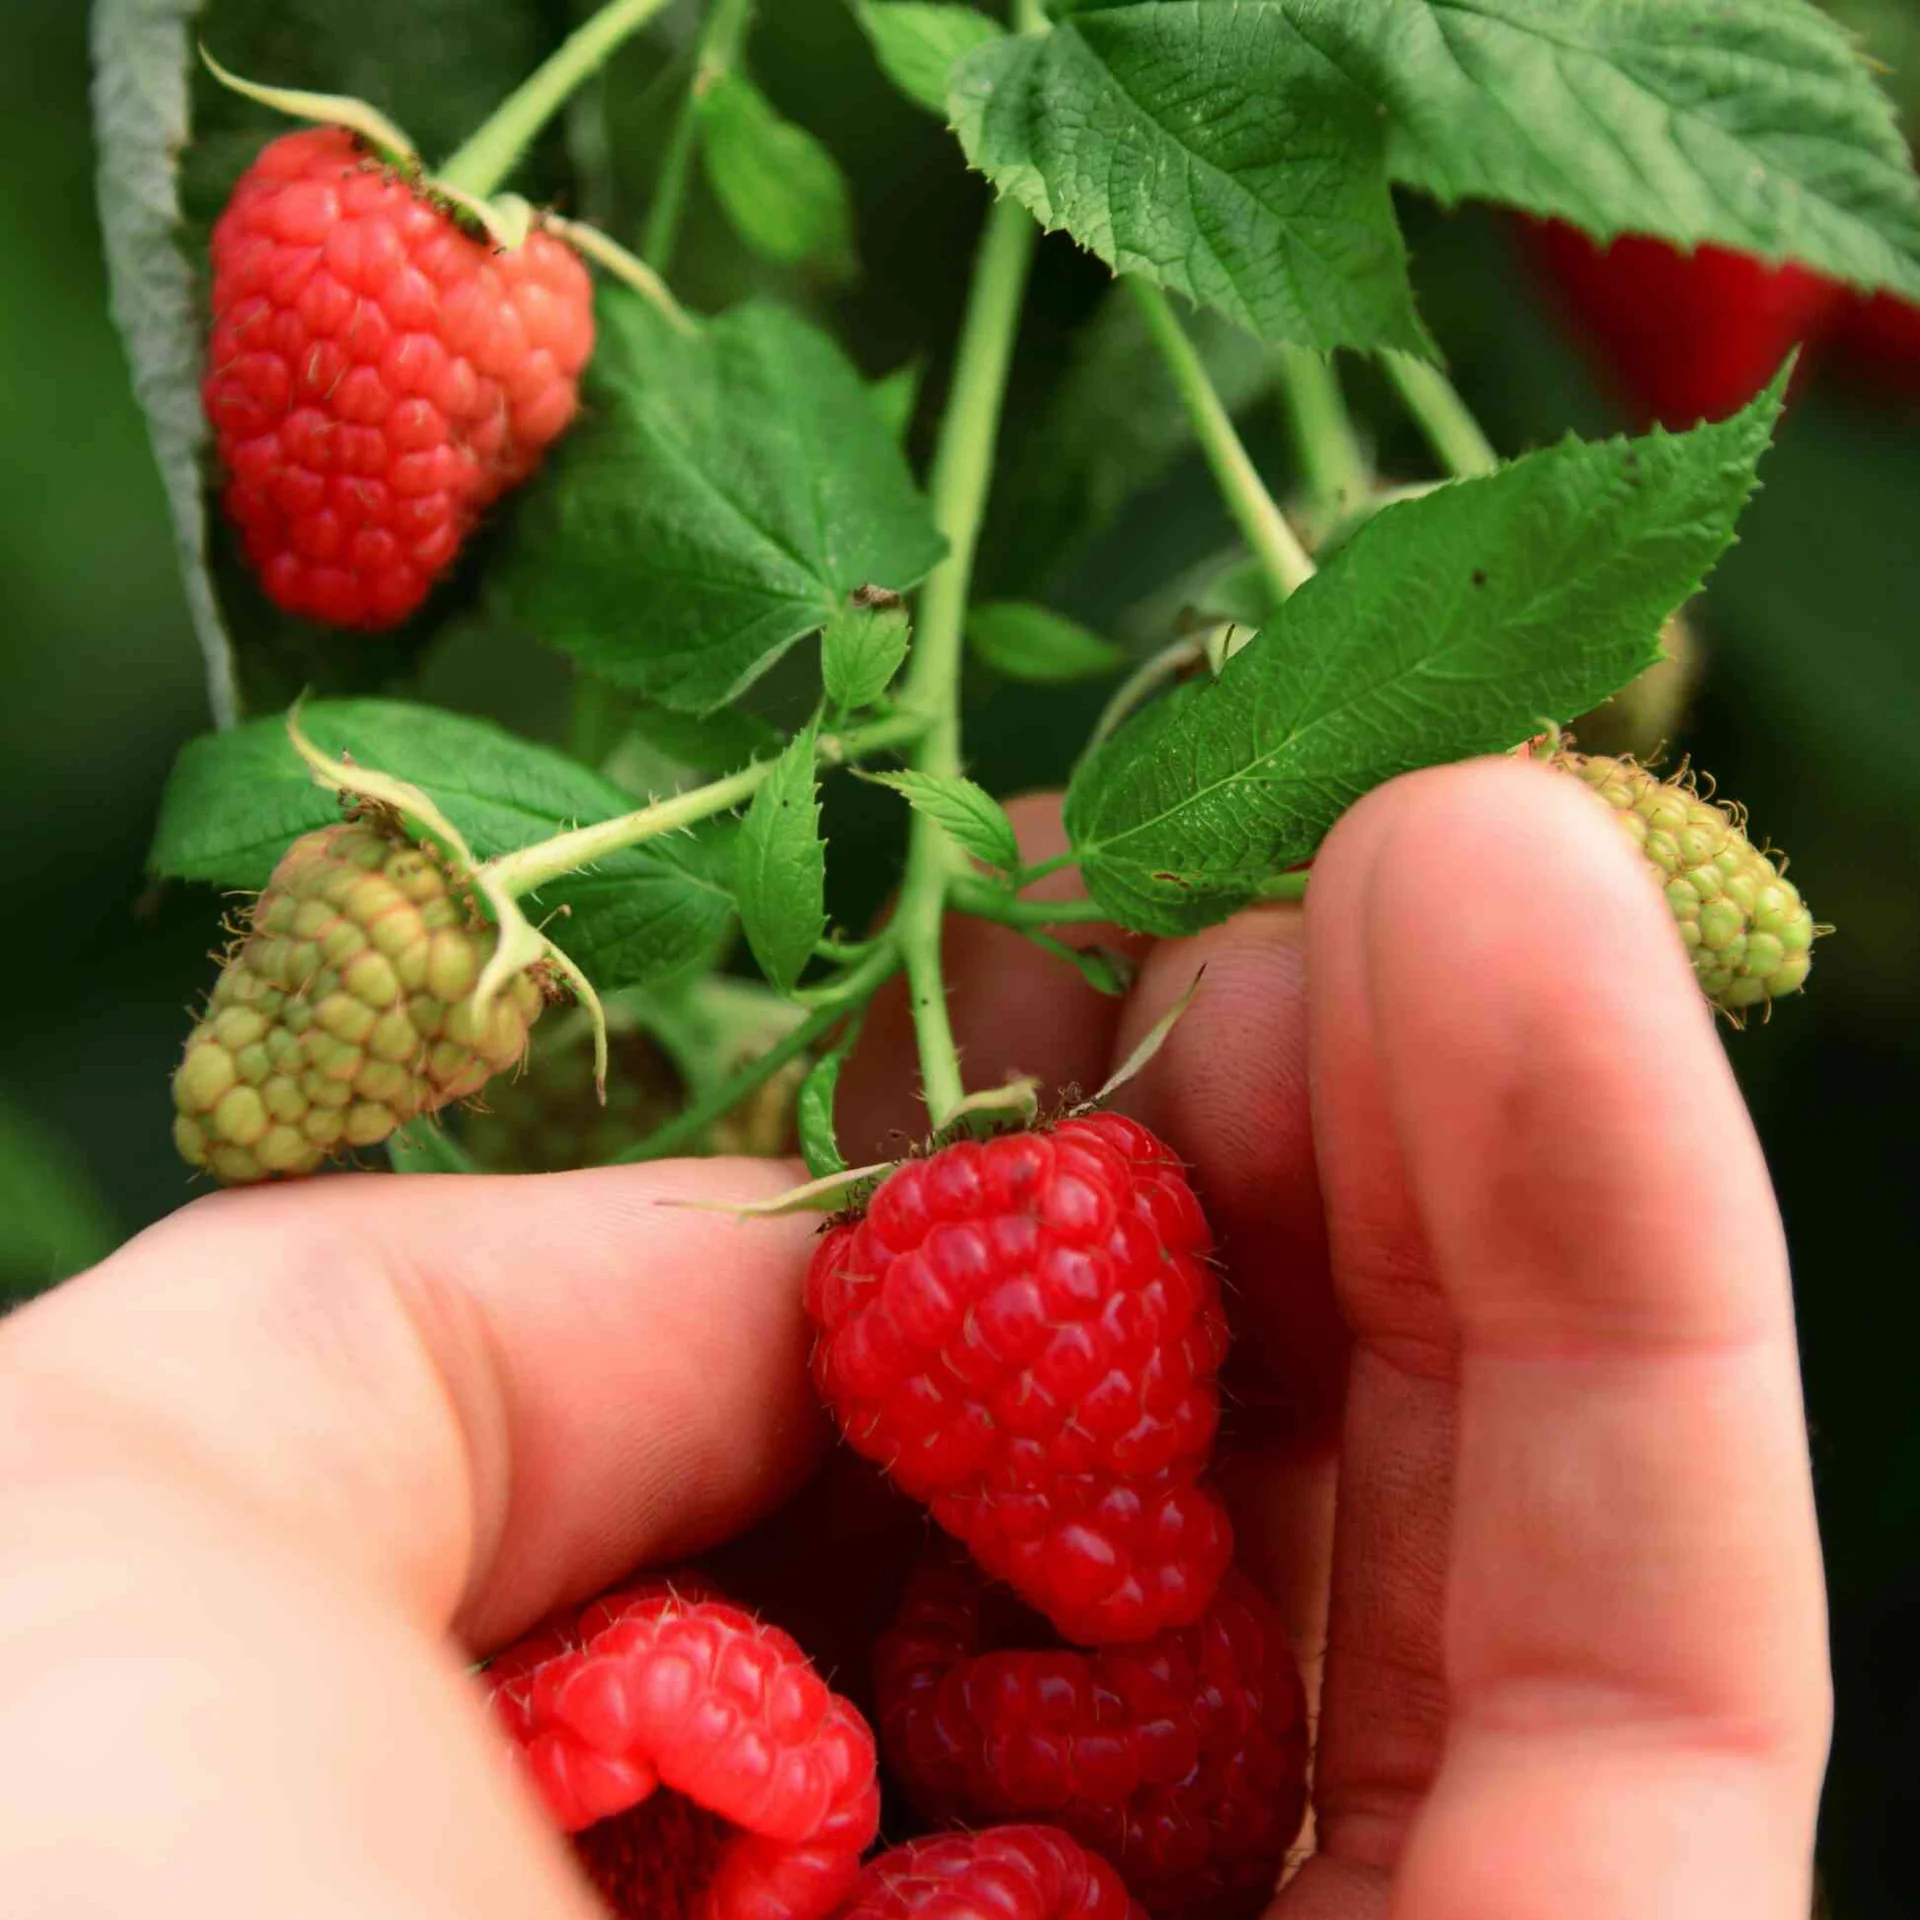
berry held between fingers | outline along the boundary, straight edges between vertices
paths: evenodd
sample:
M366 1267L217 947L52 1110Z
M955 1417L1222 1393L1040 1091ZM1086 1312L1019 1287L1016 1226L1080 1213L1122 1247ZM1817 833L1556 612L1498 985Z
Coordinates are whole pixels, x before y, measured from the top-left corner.
M1800 990L1808 976L1818 929L1794 884L1747 836L1742 811L1703 796L1686 776L1665 780L1634 760L1561 751L1552 763L1575 775L1606 801L1661 883L1703 991L1716 1006L1735 1016Z
M1231 1529L1219 1495L1204 1477L1220 1411L1215 1375L1227 1342L1205 1218L1176 1160L1143 1126L1104 1112L982 1142L962 1141L892 1171L859 1219L833 1227L819 1246L808 1277L807 1306L817 1328L814 1379L849 1441L1071 1639L1093 1644L1144 1638L1202 1613L1231 1557Z
M1304 1814L1307 1746L1302 1685L1278 1615L1241 1573L1231 1570L1203 1618L1142 1645L1083 1650L1043 1647L1044 1630L968 1566L929 1560L916 1574L898 1620L876 1651L876 1681L883 1752L920 1813L938 1823L1040 1818L1058 1825L1113 1864L1136 1899L1153 1914L1224 1920L1264 1905Z
M228 480L224 502L269 597L284 610L338 626L374 630L395 626L417 608L487 506L528 476L576 411L578 378L594 339L590 278L572 249L538 228L511 251L476 237L395 170L376 164L349 132L327 126L290 133L268 144L238 184L212 235L212 327L203 397Z
M1146 1920L1111 1867L1056 1827L1000 1826L975 1833L949 1833L910 1842L878 1857L864 1869L839 1920Z
M252 909L174 1075L175 1140L185 1160L231 1184L310 1173L332 1154L380 1143L401 1124L475 1093L492 1075L517 1064L544 1003L540 986L524 971L507 983L481 1022L472 996L497 938L433 852L365 819L307 833L291 845Z
M582 1867L614 1914L648 1920L820 1920L840 1906L878 1825L873 1737L857 1710L827 1689L793 1640L695 1583L651 1579L610 1595L534 1632L492 1662L486 1677L492 1706L553 1819L573 1836Z

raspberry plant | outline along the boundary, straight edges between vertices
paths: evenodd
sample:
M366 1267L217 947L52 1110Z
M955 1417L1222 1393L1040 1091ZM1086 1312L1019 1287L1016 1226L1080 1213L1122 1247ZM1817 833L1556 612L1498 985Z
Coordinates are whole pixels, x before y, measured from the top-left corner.
M1520 744L1600 706L1661 661L1660 633L1728 547L1780 411L1793 326L1755 312L1730 387L1695 388L1723 419L1499 458L1458 400L1413 294L1394 192L1503 203L1563 234L1789 264L1801 310L1920 297L1920 203L1892 109L1845 33L1799 0L1685 0L1659 7L1535 0L1494 13L1395 0L1016 5L1008 19L961 5L858 0L870 54L993 189L957 339L928 338L903 369L859 368L824 320L826 294L861 271L854 188L828 150L762 90L750 4L613 0L557 45L495 25L499 104L442 96L399 28L385 50L259 30L236 4L100 5L103 198L118 305L175 511L219 727L186 749L161 809L155 872L245 891L348 808L381 807L396 850L412 840L499 957L440 1018L479 1034L527 980L666 1037L713 979L757 975L759 1049L727 1070L678 1073L679 1110L617 1147L629 1159L693 1148L769 1082L791 1090L814 1171L833 1174L832 1079L867 1000L896 973L910 989L931 1137L948 1137L995 1096L965 1084L948 1020L940 932L954 912L1002 921L1081 966L1091 992L1123 985L1119 964L1056 938L1075 919L1173 935L1308 888L1314 850L1345 805L1402 770ZM1165 397L1141 438L1199 449L1244 545L1183 586L1159 648L1133 658L1040 603L976 595L975 557L994 490L1043 500L1002 421L1027 288L1041 242L1094 253L1116 276L1082 361L1111 415ZM475 1089L466 1066L425 1084L426 1025L416 1058L321 1068L230 1049L239 1143L202 1124L213 1071L197 1046L179 1098L190 1157L233 1175L306 1171L315 1145L369 1145L393 1065L423 1085L382 1108L397 1125ZM967 657L985 674L1046 685L1107 676L1113 695L1091 739L1060 743L1071 853L1089 897L1041 904L1000 802L967 776ZM439 649L477 624L508 650L556 649L573 663L571 726L529 738L419 697ZM820 788L854 775L891 792L910 817L896 910L877 932L831 926ZM1374 472L1341 395L1338 355L1374 356L1431 444L1441 483L1391 486ZM710 313L671 292L696 173L763 290ZM639 211L614 232L579 216L612 201L608 153L637 115L662 123ZM1283 501L1237 424L1252 393L1284 401L1301 485ZM1805 974L1794 964L1746 971L1723 1004L1766 1007ZM274 982L299 1033L338 992L319 976ZM457 1119L394 1149L465 1166ZM394 118L419 111L452 156L436 169ZM268 887L237 952L259 952L282 895ZM629 80L634 37L662 50L644 90ZM461 31L463 8L438 0L421 29ZM304 758L280 710L304 687ZM924 463L901 428L934 419Z

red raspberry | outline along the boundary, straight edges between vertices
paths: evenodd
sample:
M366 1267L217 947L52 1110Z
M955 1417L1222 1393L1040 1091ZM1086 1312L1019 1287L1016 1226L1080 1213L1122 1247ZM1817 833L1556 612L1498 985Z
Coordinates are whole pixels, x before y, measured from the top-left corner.
M970 1834L947 1834L906 1843L871 1862L863 1872L838 1920L1146 1920L1111 1867L1059 1829L1045 1826L1004 1826Z
M1690 254L1651 238L1623 237L1604 249L1575 227L1547 222L1532 228L1538 258L1613 371L1650 417L1675 430L1731 415L1765 389L1796 344L1817 337L1847 297L1839 284L1798 265L1773 266L1747 255L1708 245Z
M1253 1914L1271 1897L1285 1854L1305 1815L1307 1750L1304 1692L1282 1625L1267 1600L1235 1569L1202 1619L1140 1646L1039 1650L1045 1632L969 1566L929 1561L916 1574L899 1619L876 1650L876 1686L884 1753L921 1814L939 1824L1025 1819L1050 1820L1113 1863L1141 1905L1157 1916Z
M963 1141L893 1171L859 1220L834 1227L819 1246L807 1280L807 1307L818 1328L814 1380L855 1450L880 1464L987 1568L1047 1614L1066 1638L1093 1644L1144 1638L1202 1613L1231 1557L1231 1528L1218 1494L1203 1478L1219 1416L1216 1373L1227 1339L1202 1211L1174 1156L1143 1126L1110 1113L981 1142Z
M487 1676L492 1703L555 1820L571 1834L589 1877L615 1914L658 1920L816 1920L834 1911L857 1876L859 1858L878 1828L873 1736L857 1711L826 1688L794 1641L693 1582L651 1579L614 1593L540 1628L493 1661Z
M571 249L538 229L512 252L473 237L394 170L377 165L344 129L316 127L272 141L240 181L212 234L212 330L203 398L228 477L224 502L271 599L284 610L343 627L383 630L413 613L486 506L529 475L576 410L578 376L594 345L590 280Z

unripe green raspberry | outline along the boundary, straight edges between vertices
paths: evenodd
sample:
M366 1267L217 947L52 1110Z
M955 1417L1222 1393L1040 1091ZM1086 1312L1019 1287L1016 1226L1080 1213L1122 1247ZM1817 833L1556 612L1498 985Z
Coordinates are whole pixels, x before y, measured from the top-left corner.
M1817 928L1796 887L1746 835L1744 810L1703 797L1686 774L1666 781L1632 759L1558 751L1551 762L1576 776L1606 801L1661 882L1703 990L1714 1004L1735 1017L1799 990L1808 976Z
M307 833L291 845L256 903L174 1075L175 1141L184 1158L230 1185L310 1173L332 1154L379 1144L403 1123L475 1093L492 1075L518 1063L544 1000L539 984L526 972L511 979L480 1023L471 998L497 937L433 853L365 819Z

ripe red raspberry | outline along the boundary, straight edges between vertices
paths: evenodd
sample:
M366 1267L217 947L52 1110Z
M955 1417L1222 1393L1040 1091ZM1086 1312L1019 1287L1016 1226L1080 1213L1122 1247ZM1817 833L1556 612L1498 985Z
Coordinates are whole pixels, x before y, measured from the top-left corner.
M510 252L474 237L400 174L376 163L347 131L329 127L295 131L270 143L239 182L212 235L212 328L203 398L228 477L224 502L271 599L284 610L343 627L383 630L413 613L487 505L528 476L576 411L577 378L593 347L591 283L569 247L538 229Z
M1532 229L1538 258L1611 369L1650 417L1675 430L1731 415L1765 389L1795 345L1820 336L1846 300L1839 284L1795 264L1776 267L1756 258L1709 245L1689 254L1651 238L1623 237L1604 249L1575 227L1547 222Z
M1009 1582L1069 1639L1094 1644L1144 1638L1202 1613L1231 1557L1231 1528L1219 1495L1203 1477L1219 1418L1216 1372L1227 1342L1204 1215L1174 1156L1145 1128L1114 1114L1093 1114L1044 1130L958 1143L893 1171L858 1220L834 1227L820 1244L807 1279L807 1307L819 1331L813 1362L816 1384L855 1450L880 1464L994 1575Z
M969 1566L931 1560L917 1572L898 1620L875 1652L882 1751L921 1814L939 1824L1044 1818L1110 1860L1140 1903L1157 1916L1255 1914L1268 1898L1306 1810L1305 1694L1281 1623L1269 1604L1236 1569L1201 1620L1138 1646L1044 1650L1044 1629Z
M865 1868L838 1920L1005 1920L1146 1920L1112 1868L1056 1827L1006 1826L969 1834L952 1833L910 1842L878 1857Z
M582 1865L613 1913L655 1920L820 1920L838 1907L878 1826L873 1736L857 1711L827 1689L795 1642L694 1582L651 1578L545 1625L494 1660L487 1674L491 1703L554 1818L576 1841Z

